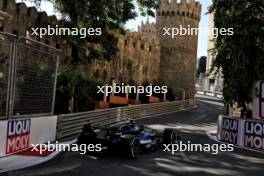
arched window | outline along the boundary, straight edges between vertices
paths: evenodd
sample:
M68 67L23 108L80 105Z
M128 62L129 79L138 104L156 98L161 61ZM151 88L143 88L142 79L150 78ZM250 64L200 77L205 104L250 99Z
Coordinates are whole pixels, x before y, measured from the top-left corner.
M175 12L173 11L171 12L172 16L175 16Z

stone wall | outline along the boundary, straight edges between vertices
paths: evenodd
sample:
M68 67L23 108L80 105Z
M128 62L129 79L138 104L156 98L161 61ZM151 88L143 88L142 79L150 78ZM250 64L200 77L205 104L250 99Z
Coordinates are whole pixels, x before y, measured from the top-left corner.
M111 61L95 60L92 65L93 71L97 77L102 78L104 82L110 82L111 79L114 79L118 82L124 82L126 83L132 80L139 86L143 81L148 80L148 81L159 80L160 54L160 48L158 39L157 39L155 30L151 31L149 29L155 29L155 25L149 23L143 24L142 22L143 26L139 32L127 32L125 36L120 36L118 42L118 48L119 50L115 58Z

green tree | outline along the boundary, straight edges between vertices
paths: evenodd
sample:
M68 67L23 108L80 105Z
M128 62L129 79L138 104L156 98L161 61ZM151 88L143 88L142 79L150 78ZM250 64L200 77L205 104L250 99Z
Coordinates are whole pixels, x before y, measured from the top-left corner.
M56 97L55 108L55 114L62 114L74 112L78 112L92 110L94 109L96 100L98 100L99 96L100 96L97 92L97 86L101 84L90 74L89 68L89 64L85 64L76 66L77 65L64 64L66 65L61 66L59 70L57 85Z
M206 71L206 65L207 57L205 56L201 56L199 59L198 67L197 72L196 74L198 75L196 75L198 78L201 73L205 73Z
M244 116L247 108L247 103L252 102L252 95L253 87L257 80L264 80L264 0L213 0L213 5L209 12L214 13L214 22L216 28L233 28L234 35L219 35L215 41L217 54L214 64L218 69L222 69L224 80L224 86L223 90L225 102L228 104L233 105L236 101L239 106L243 108L241 116Z

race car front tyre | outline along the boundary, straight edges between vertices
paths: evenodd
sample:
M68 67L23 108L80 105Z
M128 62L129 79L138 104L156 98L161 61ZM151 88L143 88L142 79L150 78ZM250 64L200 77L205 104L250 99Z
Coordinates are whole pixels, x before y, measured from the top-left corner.
M121 144L122 149L121 150L123 154L124 154L126 158L127 157L131 159L135 159L139 157L140 151L140 144L138 139L134 137L132 138L127 138L123 139L122 146Z

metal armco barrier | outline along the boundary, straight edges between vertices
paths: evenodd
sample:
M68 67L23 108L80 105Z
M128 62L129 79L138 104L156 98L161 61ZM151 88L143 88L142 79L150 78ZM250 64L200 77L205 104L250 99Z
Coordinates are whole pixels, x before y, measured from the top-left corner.
M58 116L57 133L57 140L71 139L76 138L82 129L85 124L90 123L96 125L108 125L124 121L131 119L138 119L155 115L167 113L171 113L176 111L188 108L194 107L194 100L190 99L186 100L171 102L167 102L151 104L138 105L123 107L113 108L109 109L92 111L80 113L61 115Z
M213 92L201 90L197 90L196 93L202 95L211 96L212 97L223 98L223 93L221 92Z

